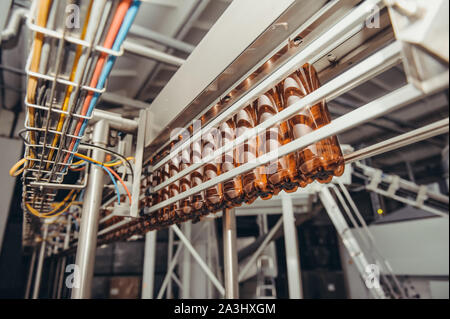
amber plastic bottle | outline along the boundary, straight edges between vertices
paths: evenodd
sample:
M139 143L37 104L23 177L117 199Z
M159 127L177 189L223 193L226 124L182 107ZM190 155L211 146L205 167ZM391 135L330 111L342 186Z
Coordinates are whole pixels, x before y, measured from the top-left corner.
M170 206L166 206L159 210L158 219L158 220L162 225L166 223L169 219L169 214L171 210L171 206L169 205ZM160 202L162 202L170 198L170 194L168 185L159 191L159 198ZM162 166L161 173L162 179L161 177L161 182L165 182L170 176L169 169L169 163L167 163Z
M205 201L208 211L212 212L220 209L223 203L223 197L222 184L220 183L216 185L209 188L204 191L204 197ZM210 131L205 133L202 137L202 157L203 159L210 156L217 149L220 144L220 133L218 129L213 129ZM220 161L214 159L204 164L203 182L206 182L210 180L215 178L220 175Z
M201 163L202 153L201 142L201 138L192 143L191 148L190 154L191 160L191 164ZM203 192L200 192L193 195L190 200L193 210L195 214L201 212L205 207L205 202L203 196ZM202 166L190 173L191 189L202 183L203 177L204 167Z
M230 208L241 204L244 199L244 195L241 176L240 175L222 183L223 194L225 203L225 206ZM223 146L233 143L236 135L236 128L235 123L233 119L230 119L221 124L220 128L221 140L221 145ZM227 172L233 169L238 166L236 158L235 149L231 149L222 155L222 159L220 165L220 169L222 174Z
M178 155L173 157L169 160L169 176L170 178L178 174L180 165L180 156ZM168 185L169 193L169 198L171 198L179 194L180 186L179 188L180 183L180 179L175 181ZM175 213L179 215L180 218L181 216L181 212L179 209L179 202L176 202L168 206L170 210L169 212L169 216L170 218L174 217Z
M162 169L160 168L152 173L151 178L151 184L153 187L153 188L160 184L162 179ZM161 200L160 196L161 192L162 191L157 191L159 192L153 192L150 194L151 198L150 200L151 206L154 205L158 204ZM155 212L151 215L157 215L158 213L159 212Z
M189 218L191 213L193 212L193 208L190 201L190 197L187 197L179 201L179 208L184 220L185 219ZM190 147L188 146L181 150L180 164L179 169L180 172L187 168L190 164ZM179 187L180 193L184 192L190 189L191 185L191 177L189 173L180 178Z
M268 183L274 194L278 194L283 188L288 192L296 191L298 184L296 176L296 163L295 154L289 154L267 164L265 167ZM276 125L267 129L262 133L258 135L258 156L274 151L286 143L290 142L290 136L287 122L281 122ZM282 103L278 85L276 87L271 89L261 96L255 102L255 106L257 114L257 123L258 125L269 119L282 110Z
M243 189L246 203L251 203L260 195L265 198L271 198L271 193L267 183L267 179L263 168L257 168L242 174ZM237 113L235 117L236 129L236 139L255 126L256 120L256 115L252 106L248 105ZM257 137L252 137L236 147L236 154L237 164L240 165L247 163L257 161Z
M311 183L315 179L322 183L326 183L330 182L333 176L341 176L344 171L344 162L339 143L336 136L322 140L297 152L297 167L301 176L307 183ZM305 65L287 78L283 82L284 99L285 107L288 107L303 97L320 87L320 83L315 69L309 63ZM300 113L289 120L291 135L295 140L329 123L331 119L328 109L325 102L321 102L313 106L303 109Z

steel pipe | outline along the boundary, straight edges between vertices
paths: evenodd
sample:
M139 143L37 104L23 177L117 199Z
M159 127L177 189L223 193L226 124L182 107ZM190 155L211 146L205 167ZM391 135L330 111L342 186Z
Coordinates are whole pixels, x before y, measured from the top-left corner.
M171 65L180 66L185 62L185 60L168 54L155 49L143 46L134 42L129 42L131 41L126 40L123 45L124 49L128 52L144 57Z
M282 204L283 212L282 217L283 221L284 235L286 258L287 273L289 292L289 299L303 299L302 283L300 271L300 262L298 241L297 230L295 224L295 219L293 211L293 205L291 196L288 194L282 193Z
M224 209L223 212L222 224L223 226L224 272L225 284L225 299L238 299L239 297L238 265L237 257L236 232L236 218L234 209Z
M189 54L196 48L192 45L174 38L172 38L158 32L152 30L148 28L142 27L138 25L132 25L130 29L129 34L158 43Z
M152 299L153 297L155 270L156 243L157 241L157 231L156 230L152 231L146 232L145 239L144 266L143 267L142 292L141 295L143 299Z
M28 276L27 281L26 289L24 298L27 299L28 299L30 294L31 286L34 270L37 252L37 246L33 247L33 251L30 263Z
M56 298L60 300L61 296L65 271L66 264L67 260L67 256L63 256L62 258L61 265L61 269L58 287L57 290L57 294ZM70 237L72 221L72 217L69 213L67 216L67 220L66 231L63 246L63 251L67 250L69 247L70 241Z
M113 93L108 92L104 92L100 97L101 100L111 103L133 107L139 109L145 109L150 108L151 104L124 96ZM98 110L94 110L94 119L95 117L95 112Z
M414 130L389 139L346 155L344 157L346 163L351 163L366 158L375 156L387 152L412 144L435 136L449 132L449 118L444 119Z
M42 273L45 256L46 245L48 234L48 225L46 222L43 227L43 235L41 244L40 249L38 261L35 278L35 280L32 299L38 299L39 297L40 288Z
M72 299L88 299L91 295L91 285L93 276L97 238L99 211L101 204L102 193L104 185L104 172L101 166L92 165L84 202L81 218L80 228L76 258L76 264L78 268L79 281L79 285L75 285L72 290ZM95 124L93 135L93 143L103 147L107 147L109 129L108 124L104 119ZM94 149L92 157L99 162L103 162L105 158L105 152L99 149Z
M95 123L101 120L106 120L111 128L122 131L128 133L135 133L138 128L138 123L136 120L128 119L122 117L118 114L97 109L93 110L93 118L90 120L90 124Z

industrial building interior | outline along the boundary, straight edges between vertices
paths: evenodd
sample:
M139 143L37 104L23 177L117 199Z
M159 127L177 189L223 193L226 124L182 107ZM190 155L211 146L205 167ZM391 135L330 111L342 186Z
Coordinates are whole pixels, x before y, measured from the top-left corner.
M441 0L1 0L0 5L0 169L2 188L0 210L0 299L449 299L449 91L449 1Z

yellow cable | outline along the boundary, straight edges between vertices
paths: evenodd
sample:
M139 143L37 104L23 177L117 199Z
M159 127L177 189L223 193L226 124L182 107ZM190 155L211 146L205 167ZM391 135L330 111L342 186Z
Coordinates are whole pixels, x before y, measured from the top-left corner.
M117 166L123 164L125 164L123 160L122 159L118 159L118 160L112 163L105 163L104 166L108 167L112 167ZM127 157L126 159L129 161L131 161L135 159L134 157Z
M124 161L120 159L118 159L111 163L105 163L104 166L109 167L111 167L119 165L123 163L124 163ZM78 161L71 164L73 165L70 166L77 166L85 162L86 161L82 159ZM130 156L130 157L125 158L129 161L132 161L136 158Z
M76 153L75 155L80 158L84 158L72 164L72 166L76 166L81 164L87 160L101 165L107 167L114 167L125 163L122 159L118 159L118 160L112 163L102 163L82 154ZM18 170L20 166L24 165L26 163L26 159L22 157L22 159L12 166L9 172L10 176L16 177L22 173L24 169L24 167L23 167L19 170ZM130 157L125 158L129 161L133 160L136 158L130 156Z
M36 31L33 46L33 54L31 60L30 67L30 71L34 72L38 72L40 61L41 55L41 51L43 44L44 38L44 34ZM36 24L41 27L45 27L47 21L48 15L52 0L40 0L39 5L38 16L37 14ZM27 101L32 104L35 104L36 92L38 80L36 77L30 76L28 80L27 91ZM35 124L35 110L31 106L28 110L29 118L29 126L34 128ZM30 138L31 144L36 145L35 131L30 131ZM34 154L30 154L33 158L34 158Z
M55 208L51 211L46 213L40 213L35 209L28 203L26 203L27 209L34 215L41 218L41 217L46 218L50 217L54 217L62 213L58 213L56 212L67 202L72 195L72 193L74 195L71 202L69 204L63 211L63 212L67 210L72 204L77 194L76 193L74 194L75 190L71 190L68 194L63 200L63 201L57 204ZM56 213L58 214L54 215L50 214L55 214Z
M119 165L123 163L123 160L119 160L118 162L110 163L103 163L93 159L83 154L77 153L75 153L75 156L83 159L100 165L106 167L113 167ZM134 160L134 157L128 157L127 160ZM81 162L79 161L76 163L72 165L80 165L77 163Z
M24 158L22 158L22 159L12 166L10 170L9 171L10 176L16 177L21 174L24 170L25 166L23 165L26 163L26 159ZM19 170L17 169L22 166L24 166Z
M83 46L78 45L75 56L73 66L70 77L70 81L74 81L79 60L82 54ZM86 34L93 1L91 0L88 9L83 28L81 35L81 39L84 40ZM63 111L67 111L70 99L71 94L73 90L73 86L69 86L66 91L66 92L62 109ZM64 124L65 115L61 113L57 124L56 131L61 132ZM59 140L59 135L55 133L52 143L52 147L56 146ZM50 148L49 154L47 158L51 161L53 157L54 152L54 148ZM51 163L47 163L47 169L50 164Z

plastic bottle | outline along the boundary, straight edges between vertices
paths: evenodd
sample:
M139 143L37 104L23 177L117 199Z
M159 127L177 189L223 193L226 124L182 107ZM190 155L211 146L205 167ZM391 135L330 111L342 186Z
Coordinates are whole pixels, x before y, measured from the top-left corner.
M169 213L171 209L171 205L168 205L159 210L158 219L159 223L162 225L166 224L169 220ZM159 198L160 202L164 202L170 198L169 188L170 187L166 186L159 191ZM161 175L161 182L165 182L170 176L169 171L169 163L167 163L162 166Z
M260 195L266 198L270 198L271 194L267 184L267 180L264 171L264 166L263 169L259 167L257 168L242 174L243 189L246 203L250 204ZM256 120L256 116L253 108L249 105L248 105L237 113L235 117L236 129L236 138L240 137L255 126ZM257 138L253 137L246 140L236 148L236 154L237 164L240 165L247 163L257 161Z
M191 158L191 164L197 163L201 163L202 152L201 143L201 139L198 139L191 144L190 156ZM201 212L205 207L205 203L202 191L193 195L190 199L194 213L195 214ZM204 167L202 166L190 173L191 189L202 183L203 177Z
M223 194L225 203L225 206L230 208L241 204L244 199L244 195L242 183L242 179L240 175L222 183ZM220 125L221 143L222 146L228 145L234 141L236 134L236 128L235 123L233 119L229 119ZM236 149L231 149L222 155L222 159L220 165L220 169L222 174L227 172L233 169L238 166L236 158Z
M296 163L295 154L290 154L282 157L267 164L265 167L268 183L274 194L278 194L283 188L288 192L296 191L298 184L296 176ZM267 129L258 136L258 156L274 151L291 140L289 132L288 123L284 121ZM276 86L258 98L255 102L255 107L257 114L257 123L258 125L269 119L282 110L282 106L281 97L279 91L280 87Z
M204 191L204 197L205 201L208 211L213 212L221 208L223 201L223 197L222 184L220 183L209 188ZM220 144L220 134L219 130L214 128L202 135L202 160L214 153ZM204 164L203 178L203 182L206 182L210 180L215 178L220 175L220 160L214 159Z
M311 183L315 179L322 183L326 183L330 182L333 176L341 176L344 171L344 162L339 143L335 135L320 141L297 152L297 167L301 176L307 183ZM310 64L306 64L283 81L284 101L286 108L321 86L315 69ZM300 113L289 120L290 128L293 139L297 139L329 123L331 119L326 103L324 101L315 105L303 109Z
M193 211L193 209L189 196L179 201L179 208L183 219L188 219ZM180 164L179 169L180 172L187 168L190 164L190 147L189 145L181 150ZM191 185L191 175L187 174L180 178L179 184L179 188L180 193L184 192L190 189Z
M169 161L169 176L170 178L178 174L180 165L180 155L179 155L172 157ZM180 180L177 180L168 185L169 193L169 198L171 198L179 194L180 186ZM180 210L179 209L179 202L177 201L170 205L169 206L169 218L175 218L176 213L180 218L182 214Z

